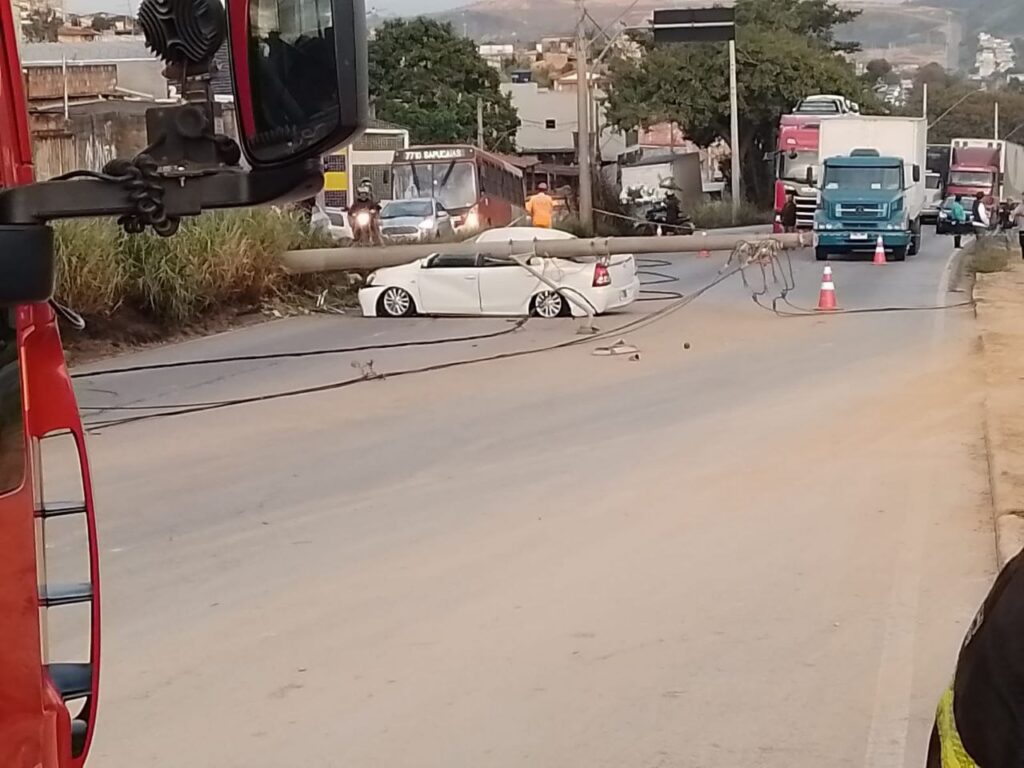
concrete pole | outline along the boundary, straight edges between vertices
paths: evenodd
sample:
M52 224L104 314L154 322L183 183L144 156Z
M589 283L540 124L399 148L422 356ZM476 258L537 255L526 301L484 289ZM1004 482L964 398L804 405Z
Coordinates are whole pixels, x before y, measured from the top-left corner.
M476 105L477 121L477 147L480 149L485 149L484 142L483 104L482 98L478 96Z
M922 111L922 115L927 121L928 115L928 86L927 82L922 84L923 90L922 94L923 104Z
M1000 122L999 103L997 99L994 103L994 139L999 140L999 126Z
M579 173L579 215L581 227L588 232L593 232L592 175L592 156L590 144L589 79L587 63L588 45L585 35L585 14L582 0L577 0L579 15L577 24L575 49L577 65L577 162Z
M731 150L732 201L733 223L737 222L742 193L739 146L737 70L736 49L735 39L731 39L729 43L730 89L730 116Z

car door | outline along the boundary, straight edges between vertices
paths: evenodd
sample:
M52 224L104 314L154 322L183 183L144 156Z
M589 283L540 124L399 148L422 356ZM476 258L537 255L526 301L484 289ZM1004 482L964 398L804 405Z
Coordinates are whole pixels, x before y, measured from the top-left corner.
M481 310L479 287L479 269L477 256L436 255L425 261L417 278L419 299L418 308L423 314L479 314Z
M548 289L539 279L521 266L507 259L486 257L482 258L480 273L480 294L481 310L484 314L515 315L525 314L528 310L531 298L535 293ZM543 271L543 259L534 256L530 261L531 266L538 271Z

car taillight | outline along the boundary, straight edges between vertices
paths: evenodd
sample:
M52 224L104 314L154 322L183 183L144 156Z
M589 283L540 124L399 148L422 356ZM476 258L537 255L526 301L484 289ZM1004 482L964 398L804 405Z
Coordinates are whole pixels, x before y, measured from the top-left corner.
M593 282L593 287L600 287L609 285L611 282L611 278L607 266L598 262L595 267Z

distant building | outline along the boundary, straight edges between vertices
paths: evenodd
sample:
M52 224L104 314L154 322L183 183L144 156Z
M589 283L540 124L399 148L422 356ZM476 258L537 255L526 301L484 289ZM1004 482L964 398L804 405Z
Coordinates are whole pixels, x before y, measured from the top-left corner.
M101 34L89 27L62 26L57 32L57 43L92 42Z
M976 75L983 79L1008 72L1014 68L1016 63L1016 57L1012 41L982 32L978 34L978 45L975 62Z
M502 92L508 94L519 116L521 124L516 135L516 144L518 153L542 156L551 156L565 162L573 161L575 157L577 129L577 98L575 90L555 90L542 88L535 82L501 84ZM625 139L619 132L601 128L599 137L600 157L603 162L614 162L625 145ZM603 106L604 94L596 88L593 92L596 107L595 111L603 125Z
M23 43L20 50L23 68L42 66L61 67L65 61L72 68L79 66L111 65L115 67L118 93L123 96L136 96L142 98L159 99L168 97L167 82L163 75L164 64L149 50L141 37L119 36L115 38L102 38L86 43L78 39L74 42L40 43Z
M517 53L513 44L482 44L478 46L478 52L482 59L494 68L500 71L508 60L513 59Z

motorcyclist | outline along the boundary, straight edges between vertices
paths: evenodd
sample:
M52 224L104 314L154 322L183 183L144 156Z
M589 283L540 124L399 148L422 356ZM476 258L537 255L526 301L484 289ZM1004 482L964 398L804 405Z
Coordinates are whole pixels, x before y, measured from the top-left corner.
M665 212L665 222L670 226L675 226L679 224L681 216L681 210L680 203L673 190L669 189L665 193L663 204Z
M348 207L353 234L353 239L357 242L370 242L374 244L380 244L382 240L379 223L380 205L375 198L371 179L364 178L356 188L355 201Z

